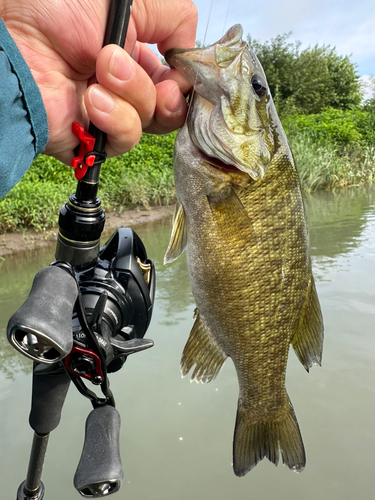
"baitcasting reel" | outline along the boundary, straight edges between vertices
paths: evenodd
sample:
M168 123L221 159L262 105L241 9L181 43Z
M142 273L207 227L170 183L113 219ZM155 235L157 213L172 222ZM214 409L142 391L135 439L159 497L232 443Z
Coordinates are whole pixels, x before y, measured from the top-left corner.
M73 268L66 262L56 261L36 275L28 298L10 319L7 331L9 342L24 355L38 362L52 364L65 358L65 365L70 372L100 383L99 367L92 361L79 367L79 358L74 353L82 353L81 359L85 358L84 350L92 347L97 348L96 341L103 352L108 372L114 372L121 368L128 354L142 347L144 343L142 339L150 323L155 286L155 272L153 264L147 257L146 251L140 238L130 228L119 228L100 251L96 260Z
M29 422L35 433L27 480L19 488L17 500L42 499L44 495L44 487L40 480L42 465L38 459L40 453L45 451L48 435L59 423L66 394L71 379L81 394L90 399L94 409L87 418L84 449L74 479L75 488L86 498L98 498L119 490L123 480L123 472L119 450L120 417L116 409L107 374L120 370L129 355L153 347L153 341L143 338L151 319L155 290L155 271L153 263L148 258L141 239L130 228L122 228L117 230L100 250L96 260L74 267L66 262L56 261L36 275L28 298L10 319L7 329L8 340L21 353L34 360L32 407ZM96 393L88 388L84 380L100 387L104 397L98 397ZM33 496L34 485L38 487L39 496Z

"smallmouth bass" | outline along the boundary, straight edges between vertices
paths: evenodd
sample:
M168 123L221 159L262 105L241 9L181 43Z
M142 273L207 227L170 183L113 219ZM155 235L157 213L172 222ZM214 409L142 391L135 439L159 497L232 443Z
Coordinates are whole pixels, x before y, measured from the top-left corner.
M166 54L167 63L178 70L194 87L187 120L175 140L174 167L177 202L171 238L165 257L165 263L173 261L186 249L190 281L196 304L195 321L181 359L182 374L186 375L193 367L191 379L200 382L210 381L216 377L227 357L232 358L239 380L239 397L233 445L233 467L236 475L243 476L265 457L277 466L280 452L284 464L294 471L301 472L306 464L304 446L296 417L285 387L285 376L290 343L307 372L312 365L321 363L323 339L323 321L311 268L308 233L299 180L290 149L270 94L264 72L256 56L242 38L242 27L236 24L216 43L204 49L173 49Z

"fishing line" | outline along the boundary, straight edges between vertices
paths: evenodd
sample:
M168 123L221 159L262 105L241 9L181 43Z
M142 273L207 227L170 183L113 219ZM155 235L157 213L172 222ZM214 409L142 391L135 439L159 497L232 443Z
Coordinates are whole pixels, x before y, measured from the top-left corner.
M211 16L213 4L213 0L211 0L210 8L207 22L204 36L203 41L203 48L204 46L207 34L209 24Z
M227 9L225 18L223 27L222 36L224 35L225 31L226 24L228 19L229 11L230 7L232 3L232 0L229 0L228 6Z
M207 35L208 28L210 21L213 5L213 1L215 0L211 0L211 2L207 21L204 35L202 44L202 48L204 48ZM193 88L189 98L189 105L185 121L185 125L186 123L190 113L190 108L191 108L190 104L194 96L195 91L194 87L197 81L197 75L196 73L194 84L193 83ZM202 53L200 57L201 59L202 57Z

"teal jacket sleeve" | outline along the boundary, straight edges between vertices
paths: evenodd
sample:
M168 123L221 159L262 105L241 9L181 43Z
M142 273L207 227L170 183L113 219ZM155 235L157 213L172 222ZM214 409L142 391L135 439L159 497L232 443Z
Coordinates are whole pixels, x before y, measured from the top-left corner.
M0 19L0 160L0 200L16 184L27 171L35 157L44 150L48 140L48 129L47 116L39 89L28 67L16 45L7 30L2 20Z

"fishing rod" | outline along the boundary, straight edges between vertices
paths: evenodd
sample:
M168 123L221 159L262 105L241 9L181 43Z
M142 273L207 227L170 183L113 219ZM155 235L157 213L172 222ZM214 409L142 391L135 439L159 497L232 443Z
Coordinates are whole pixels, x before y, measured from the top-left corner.
M100 239L105 223L105 213L97 196L101 166L106 159L105 147L106 134L90 123L87 133L79 123L73 123L72 131L80 140L72 163L77 181L77 188L60 210L58 234L54 262L36 274L27 300L10 318L7 328L7 336L11 345L34 362L31 412L28 420L34 434L26 479L18 488L17 500L42 500L46 491L41 478L49 435L60 423L61 413L71 380L82 395L90 400L93 408L86 421L84 446L74 479L74 486L84 498L100 498L118 491L123 481L124 474L119 450L120 418L109 383L108 374L120 370L129 355L153 347L153 341L143 338L151 320L155 290L155 269L139 236L129 228L119 228L100 249ZM131 9L132 0L111 0L103 45L114 44L124 47ZM100 396L87 386L88 382L100 389Z

